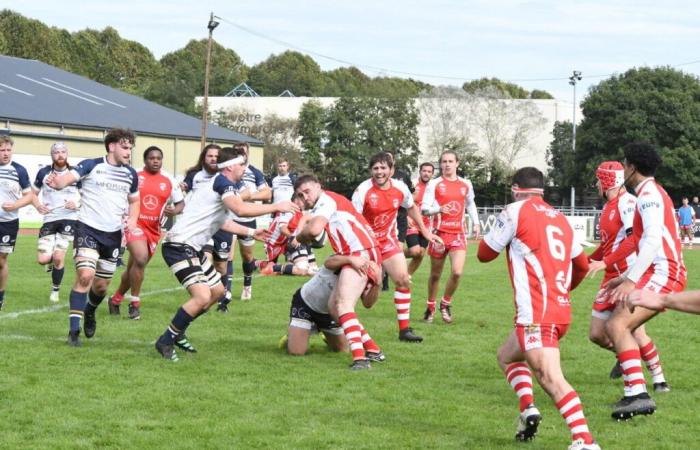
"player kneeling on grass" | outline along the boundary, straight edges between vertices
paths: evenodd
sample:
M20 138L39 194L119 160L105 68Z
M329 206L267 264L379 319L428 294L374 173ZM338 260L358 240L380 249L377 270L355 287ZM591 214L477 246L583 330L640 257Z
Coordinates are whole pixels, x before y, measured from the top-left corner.
M277 275L310 276L314 274L309 264L310 250L308 246L300 244L295 237L296 231L304 226L309 217L302 210L294 214L286 213L277 215L273 220L268 230L271 236L265 241L265 248L267 260L263 261L259 260L255 262L262 276ZM291 200L302 209L304 204L294 195ZM276 262L283 253L287 264L280 264Z
M192 297L180 307L168 327L155 343L156 350L166 359L177 362L178 358L174 350L175 345L191 353L193 349L185 335L186 330L192 321L205 312L220 299L224 292L220 274L215 270L201 250L219 228L234 233L244 234L262 241L267 233L263 230L255 230L226 219L229 211L240 217L253 217L270 213L295 211L299 208L290 201L264 205L244 202L238 194L236 184L241 178L246 166L247 158L242 150L224 147L219 153L217 161L219 173L192 194L180 218L166 235L162 252L164 260L178 280Z
M331 311L329 303L329 299L338 279L337 271L348 265L361 274L366 274L369 279L361 298L363 305L367 308L371 308L378 299L381 270L377 264L359 256L353 256L333 255L326 260L323 267L293 295L290 311L290 320L287 337L286 348L290 355L304 355L308 349L309 339L314 327L324 334L328 346L335 351L348 352L349 348L342 328L332 316L337 316L337 312ZM367 340L363 342L367 358L373 361L380 362L385 361L385 356L363 329L363 335L367 336Z
M569 450L599 449L589 430L578 395L564 377L560 364L559 341L566 333L571 321L569 291L577 286L584 277L588 268L587 258L580 245L574 241L573 231L566 218L543 200L544 178L540 171L532 167L518 169L513 177L512 188L514 202L506 206L499 216L494 227L480 244L477 257L482 262L492 261L506 248L508 253L508 265L515 296L515 329L500 348L497 356L500 367L519 398L520 414L515 439L521 441L530 440L536 435L541 416L534 403L531 368L542 387L553 400L570 429L573 442Z

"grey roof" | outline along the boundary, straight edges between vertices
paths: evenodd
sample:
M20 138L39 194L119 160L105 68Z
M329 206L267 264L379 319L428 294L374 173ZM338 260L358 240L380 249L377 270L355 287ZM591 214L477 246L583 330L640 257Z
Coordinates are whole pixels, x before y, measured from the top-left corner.
M53 124L100 129L119 127L130 128L138 133L154 135L182 137L199 139L201 135L201 121L195 118L52 66L38 61L0 55L0 118L32 123ZM208 139L262 144L260 140L209 123L207 134Z

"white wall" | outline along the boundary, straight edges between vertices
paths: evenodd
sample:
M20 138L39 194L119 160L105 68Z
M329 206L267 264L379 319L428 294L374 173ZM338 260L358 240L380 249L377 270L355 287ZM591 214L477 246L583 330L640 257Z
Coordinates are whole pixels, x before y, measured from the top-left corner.
M282 118L297 118L300 110L305 103L312 100L318 101L322 106L327 107L333 104L338 98L326 97L311 98L307 97L209 97L209 107L211 112L221 111L232 112L247 112L239 117L234 126L234 130L246 134L247 127L263 125L267 116L276 115ZM531 100L539 110L545 121L538 133L534 135L530 142L530 149L520 154L514 163L515 167L528 166L534 166L542 170L546 170L546 150L552 139L552 129L555 121L572 121L572 103L558 100ZM420 107L421 113L421 122L418 129L419 137L419 147L423 156L421 160L433 161L432 152L428 144L428 137L430 133L429 121ZM577 109L577 122L581 120L582 114ZM201 102L201 97L197 97L195 102ZM521 102L525 100L510 100L514 102ZM483 145L477 141L477 145Z

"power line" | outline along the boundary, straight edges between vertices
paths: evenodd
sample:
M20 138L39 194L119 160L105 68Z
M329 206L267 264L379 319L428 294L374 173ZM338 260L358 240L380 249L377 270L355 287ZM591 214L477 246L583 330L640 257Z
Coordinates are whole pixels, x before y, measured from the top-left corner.
M466 82L479 80L481 78L466 78L460 77L412 72L395 70L371 65L361 64L338 58L301 47L289 42L269 36L222 17L214 16L218 19L240 30L252 35L295 50L324 59L343 64L373 71L379 73L389 73L414 77L418 77L462 81ZM529 82L552 81L569 81L569 76L562 77L509 79L504 81L511 82ZM586 75L586 79L606 78L615 75L615 73ZM700 63L700 60L695 60L668 66L673 68L678 67L696 64Z

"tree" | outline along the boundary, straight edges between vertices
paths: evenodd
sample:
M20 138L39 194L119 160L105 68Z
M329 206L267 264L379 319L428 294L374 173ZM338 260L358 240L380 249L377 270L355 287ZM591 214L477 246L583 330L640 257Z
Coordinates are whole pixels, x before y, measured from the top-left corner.
M310 57L294 51L287 51L278 55L272 55L262 62L250 68L248 79L247 83L261 95L266 96L277 96L285 90L289 90L296 96L317 96L323 89L325 81L319 65Z
M476 94L480 92L491 90L497 98L526 99L555 99L552 95L546 91L537 89L530 92L518 85L513 83L504 81L497 78L484 78L463 83L462 89L467 93Z
M470 114L472 97L464 91L456 87L440 86L422 91L418 97L417 104L427 131L427 143L429 150L429 156L437 160L439 156L444 150L449 149L460 151L470 146Z
M345 98L340 98L334 105L326 109L315 103L307 103L301 110L299 129L302 137L303 157L309 167L321 180L324 185L330 189L349 196L357 185L367 177L367 164L372 154L383 151L391 152L395 156L397 167L411 171L416 168L419 156L417 126L419 121L418 112L411 99L384 99L367 97Z
M547 174L548 183L558 192L560 196L564 197L574 182L577 173L572 145L572 139L573 127L571 122L567 121L561 122L558 121L554 123L552 134L553 138L547 150L546 156L549 167Z
M204 90L207 39L200 40L191 40L184 48L165 55L160 59L161 70L157 75L146 93L146 98L177 110L191 114L195 113L194 97L202 95ZM232 50L228 49L213 41L212 46L210 75L209 94L213 96L221 96L225 94L238 84L246 79L248 70L238 55Z
M529 98L532 99L554 99L554 98L549 92L542 90L535 89L530 92Z
M603 160L621 160L623 146L634 141L647 141L659 147L664 162L656 174L670 194L676 197L697 192L697 174L700 167L700 81L697 77L669 67L636 68L603 81L590 89L589 94L582 103L584 118L577 130L575 183L579 187L589 183L596 166Z

